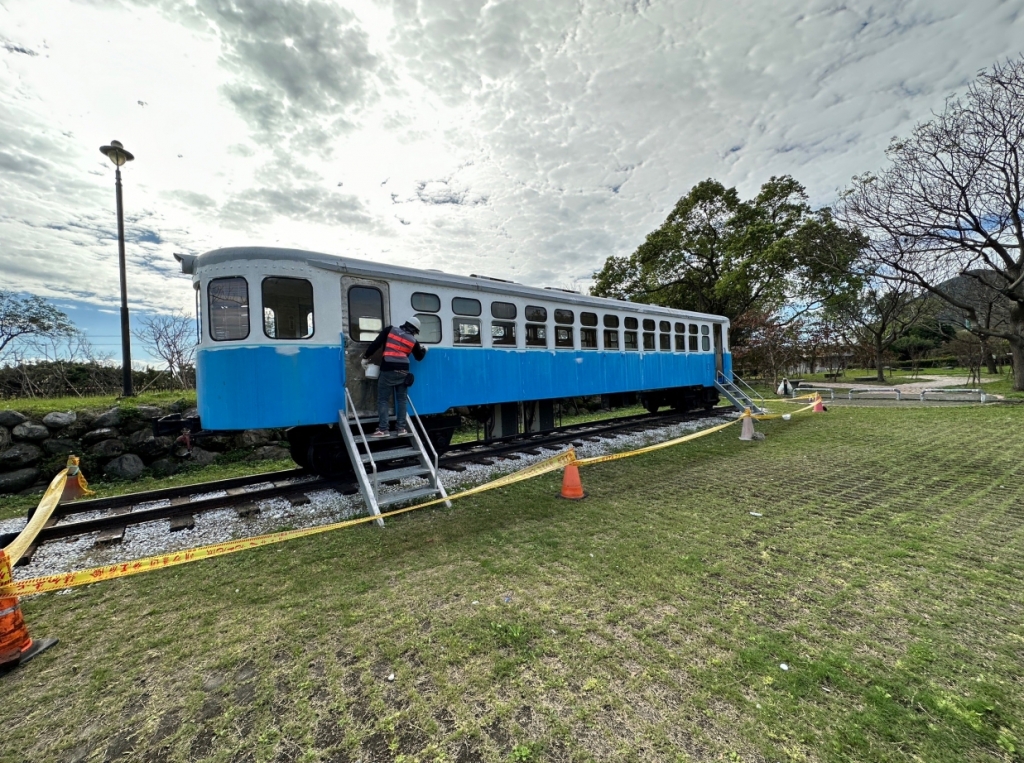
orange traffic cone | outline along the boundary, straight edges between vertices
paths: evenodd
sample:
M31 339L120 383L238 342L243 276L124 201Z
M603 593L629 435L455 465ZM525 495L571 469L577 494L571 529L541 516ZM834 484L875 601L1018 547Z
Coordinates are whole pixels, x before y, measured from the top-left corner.
M67 461L67 476L60 502L66 502L75 500L84 496L94 495L95 491L90 490L85 476L81 472L79 466L80 459L74 455L70 455Z
M10 669L26 662L41 652L57 643L57 639L34 640L30 637L21 612L18 598L14 596L0 598L0 671ZM13 580L10 564L5 552L0 549L0 586L9 585Z
M816 413L826 412L825 411L822 398L820 393L816 393L816 395L812 411Z
M748 407L744 412L743 416L741 434L739 438L742 441L753 441L755 433L753 419Z
M572 500L581 500L587 496L583 490L577 465L574 463L570 463L564 468L562 489L560 495L561 498Z

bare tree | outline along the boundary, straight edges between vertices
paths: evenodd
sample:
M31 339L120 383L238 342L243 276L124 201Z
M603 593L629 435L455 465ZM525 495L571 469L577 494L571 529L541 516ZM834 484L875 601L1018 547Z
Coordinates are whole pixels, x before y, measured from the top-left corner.
M9 361L17 351L19 345L33 339L66 337L74 334L75 329L67 315L38 296L20 298L12 292L0 289L0 364Z
M182 388L191 387L187 371L193 365L196 347L196 336L193 318L181 311L177 311L169 315L149 315L138 318L136 323L141 327L132 332L152 354L166 361L169 373Z
M916 126L910 138L893 140L886 153L892 164L878 175L868 174L858 177L840 199L836 216L869 236L869 254L896 274L965 313L968 331L983 339L1005 339L1010 343L1014 368L1014 390L1024 390L1024 149L1024 56L982 72L963 98L949 98L942 114ZM976 305L945 285L958 277L981 280L999 295L1008 317L1004 326L986 326Z

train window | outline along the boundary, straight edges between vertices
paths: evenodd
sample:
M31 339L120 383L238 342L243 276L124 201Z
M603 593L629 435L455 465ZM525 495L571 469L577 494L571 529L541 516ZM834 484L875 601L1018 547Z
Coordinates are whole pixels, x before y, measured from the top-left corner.
M671 335L663 333L659 335L660 350L665 351L671 351Z
M696 334L698 333L698 329L697 324L689 324L689 333L692 334Z
M516 346L516 324L513 322L506 322L496 321L492 323L491 333L493 346Z
M526 324L526 338L525 343L527 347L547 347L546 330L546 326L535 324Z
M545 322L547 319L547 308L536 306L526 306L525 311L525 317L527 321L538 322Z
M638 328L638 320L634 317L626 317L624 320L624 325L626 329L630 329L634 330Z
M249 334L249 314L247 281L241 277L213 279L208 286L210 332L212 339L220 341L246 339Z
M380 290L372 287L355 286L349 289L349 304L350 338L357 342L372 342L383 328L383 299Z
M705 325L701 325L701 334L704 335L708 335L710 334L710 330L709 326Z
M675 337L675 347L676 351L681 352L686 352L686 336L677 334ZM681 323L676 325L682 325Z
M643 349L646 351L653 351L656 349L655 342L655 337L654 333L646 332L643 335Z
M573 335L572 327L556 326L555 331L556 332L555 343L555 347L574 348Z
M598 317L596 313L586 312L582 312L580 316L580 321L583 326L594 327L598 326Z
M628 351L634 351L638 350L638 341L637 332L633 331L624 331L624 349ZM628 317L626 320L629 321Z
M303 339L311 337L314 331L313 316L313 290L311 282L305 279L276 277L264 278L262 285L262 298L264 318L264 331L267 337L278 339Z
M581 349L598 349L597 338L597 330L593 328L581 328L580 336L581 344Z
M575 319L574 312L570 310L556 309L554 312L554 319L556 324L572 325ZM543 320L542 318L537 320Z
M610 350L619 350L619 334L617 330L610 330L606 329L604 332L604 348Z
M701 336L702 344L702 350L706 352L711 350L710 336Z
M514 320L517 316L517 309L515 304L504 302L491 302L491 314L494 319Z
M659 326L659 330L662 332L671 332L671 323L668 321L660 321Z
M456 315L477 316L481 315L482 308L479 300L469 298L455 297L452 301L452 310Z
M689 337L689 352L698 352L698 336L691 334Z
M453 319L453 328L454 330L453 343L457 345L481 345L480 326L480 321L464 318L457 317Z
M416 313L416 317L420 320L420 330L416 338L421 344L436 344L441 342L442 334L441 320L439 316L431 314Z
M607 314L603 316L603 324L606 328L617 329L619 326L619 316Z
M686 328L684 323L678 322L674 324L675 328L675 332L681 334L686 334Z
M655 331L655 321L652 319L643 319L643 329L646 331Z
M416 292L412 294L411 303L412 308L417 311L435 313L440 311L440 298L435 294L420 292Z

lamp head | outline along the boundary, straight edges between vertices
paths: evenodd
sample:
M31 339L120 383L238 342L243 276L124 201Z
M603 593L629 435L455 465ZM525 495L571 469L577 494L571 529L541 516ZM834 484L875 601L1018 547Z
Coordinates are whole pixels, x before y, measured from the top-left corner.
M100 151L105 155L118 167L123 165L127 162L135 159L132 153L124 149L120 141L112 140L110 145L101 146Z

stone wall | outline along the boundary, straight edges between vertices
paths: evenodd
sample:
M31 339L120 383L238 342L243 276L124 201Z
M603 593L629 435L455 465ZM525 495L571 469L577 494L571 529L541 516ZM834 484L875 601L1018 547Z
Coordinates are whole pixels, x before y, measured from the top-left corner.
M243 449L251 459L280 459L289 457L283 432L276 430L249 430L232 435L221 435L201 438L191 451L171 437L154 437L151 419L173 412L182 412L183 405L179 403L165 410L154 406L118 407L103 411L51 412L36 420L14 410L0 410L0 494L34 491L37 487L46 485L66 464L67 456L73 454L81 457L81 467L87 479L136 480L146 472L155 476L171 475L188 463L203 465L211 464L224 453ZM192 411L184 411L185 416L196 414Z

